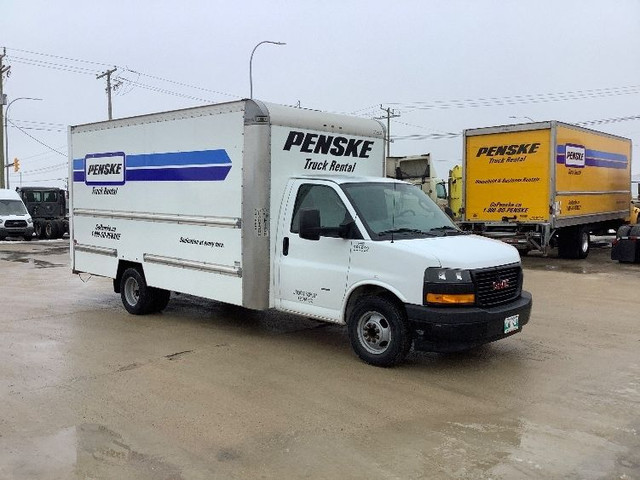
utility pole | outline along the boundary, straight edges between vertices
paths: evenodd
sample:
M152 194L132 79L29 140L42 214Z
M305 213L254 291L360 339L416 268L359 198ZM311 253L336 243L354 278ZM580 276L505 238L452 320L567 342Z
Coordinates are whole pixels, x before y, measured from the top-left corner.
M380 104L380 109L384 111L386 115L379 117L375 117L376 119L380 119L382 120L386 118L387 122L386 137L386 158L390 157L390 119L399 117L400 113L394 110L389 107L385 108Z
M4 112L4 105L7 105L6 97L3 91L3 81L5 73L9 76L9 71L11 67L3 65L3 60L6 55L6 47L0 55L0 162L1 166L0 171L0 188L4 188L6 184L5 181L6 160L4 152L4 138L5 136L3 116Z
M100 79L106 76L107 85L106 90L108 98L108 119L112 121L112 98L111 94L112 90L111 81L111 75L118 70L116 66L112 69L104 72L95 78Z

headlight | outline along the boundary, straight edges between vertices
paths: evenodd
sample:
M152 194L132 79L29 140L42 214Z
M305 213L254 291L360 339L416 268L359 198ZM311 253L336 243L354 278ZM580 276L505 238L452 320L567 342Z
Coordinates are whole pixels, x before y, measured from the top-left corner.
M28 217L27 222L28 224L32 224L33 222L32 218L30 217Z
M469 271L465 270L441 268L429 268L425 270L424 293L424 304L440 306L467 305L473 305L475 302L475 288Z

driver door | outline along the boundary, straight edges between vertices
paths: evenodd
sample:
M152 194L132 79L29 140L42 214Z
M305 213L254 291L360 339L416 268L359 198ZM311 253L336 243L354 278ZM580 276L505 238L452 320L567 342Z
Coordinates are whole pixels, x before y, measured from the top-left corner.
M335 321L340 321L342 304L344 298L350 261L351 240L340 238L337 233L321 235L319 240L302 239L299 235L300 210L305 209L317 209L320 214L321 229L330 228L335 230L347 220L352 218L340 193L334 187L332 183L312 183L307 180L296 180L293 185L281 228L283 233L278 251L278 285L279 307L285 310Z

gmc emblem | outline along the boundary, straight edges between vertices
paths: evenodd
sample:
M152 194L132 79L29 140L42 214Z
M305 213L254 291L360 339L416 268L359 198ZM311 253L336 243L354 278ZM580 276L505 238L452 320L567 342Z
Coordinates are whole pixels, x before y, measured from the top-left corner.
M492 285L494 291L504 290L510 286L510 283L508 279L503 279L495 281Z

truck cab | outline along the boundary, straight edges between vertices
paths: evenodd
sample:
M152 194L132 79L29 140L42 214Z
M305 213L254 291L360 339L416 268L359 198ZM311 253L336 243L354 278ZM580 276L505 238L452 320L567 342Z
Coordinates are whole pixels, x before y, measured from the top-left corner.
M463 350L516 333L530 319L531 295L522 291L522 272L517 251L508 245L461 232L421 189L411 184L390 179L342 177L301 177L290 179L286 189L279 223L274 282L277 309L348 325L352 345L357 354L368 363L384 366L395 364L405 356L412 343L419 349L434 351L450 351Z
M54 187L20 187L16 189L33 219L35 236L39 238L53 239L62 237L68 230L68 212L66 199L67 195L66 191L62 189Z

